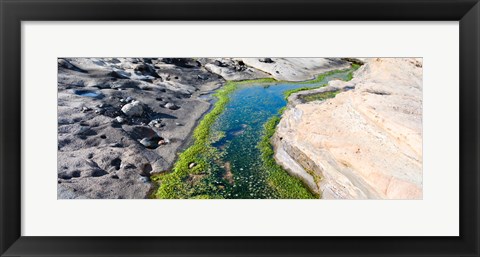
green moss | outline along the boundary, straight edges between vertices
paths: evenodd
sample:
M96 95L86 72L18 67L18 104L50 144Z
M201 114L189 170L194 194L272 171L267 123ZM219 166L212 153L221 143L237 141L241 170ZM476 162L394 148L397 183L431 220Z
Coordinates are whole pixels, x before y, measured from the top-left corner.
M216 92L215 95L218 99L212 111L205 115L193 133L194 144L179 155L178 159L173 168L171 173L165 175L159 179L161 183L159 188L155 194L155 197L160 198L175 199L192 198L200 195L198 191L206 191L215 185L208 184L208 181L201 181L205 179L200 179L201 182L207 183L207 185L202 185L205 190L195 190L200 182L194 184L186 182L190 174L206 173L205 177L210 177L214 175L211 165L208 160L215 159L218 157L218 152L215 148L211 146L209 138L210 129L217 117L221 114L229 100L229 94L235 90L238 83L234 82L227 82L225 86ZM189 166L192 162L197 164L190 170ZM213 192L217 191L214 187Z
M172 172L161 176L154 177L152 180L160 183L159 189L155 192L154 197L165 199L205 198L207 194L210 198L221 198L217 184L219 180L215 179L216 174L210 160L215 160L219 158L220 154L217 149L211 146L212 140L210 133L210 128L218 117L223 111L229 100L229 94L235 90L239 85L254 83L274 83L277 81L271 78L242 81L230 81L213 95L218 99L214 107L208 114L207 113L195 129L193 133L194 144L180 154L177 161L172 168ZM190 174L203 174L203 177L197 181L188 183ZM220 140L224 135L221 134L213 135L213 140ZM197 163L191 170L188 166L192 163Z
M247 80L232 82L228 82L230 83L234 83L238 85L251 84L259 84L276 83L281 82L273 78L260 78L262 79Z
M305 169L304 167L304 169L307 173L313 177L314 181L316 184L320 183L321 179L322 178L313 171L308 169Z
M357 69L361 67L361 65L357 64L353 64L352 63L351 68L347 69L330 71L326 73L324 73L318 76L314 79L313 80L298 82L294 82L297 84L311 84L318 83L325 79L328 76L334 75L335 74L344 72L348 70L350 70L345 79L345 81L349 81L353 78L353 74ZM307 90L311 90L323 87L327 85L328 84L322 84L322 85L315 87L303 87L285 91L284 94L286 101L293 94L298 92Z
M325 84L318 87L305 87L299 88L288 90L284 92L285 100L289 100L287 99L293 94L301 91L310 90L317 88L319 88L325 86L325 85Z
M351 66L351 68L352 70L347 74L346 81L348 81L352 79L353 79L353 74L357 69L361 67L361 65L353 63Z
M214 95L218 100L215 104L214 108L207 114L203 118L193 132L194 144L179 154L177 162L174 165L170 173L151 176L152 181L159 183L158 189L151 197L155 198L170 199L216 199L221 198L222 182L218 177L217 171L213 164L221 157L221 154L215 147L211 146L212 140L217 141L221 139L224 135L220 134L211 135L211 127L220 114L224 111L225 107L230 100L229 96L239 85L250 84L272 84L280 82L270 78L263 79L238 81L229 81L219 90ZM268 174L268 183L277 191L280 198L291 198L295 199L304 198L310 198L314 197L303 185L300 180L291 176L278 165L273 158L273 150L270 143L270 139L280 118L279 116L275 116L265 124L264 136L258 146L261 150L262 154L263 165ZM308 84L323 80L326 76L345 71L333 71L319 76L314 80L295 83L302 84ZM197 164L192 168L188 168L191 163Z
M223 131L214 131L211 136L209 142L212 144L220 141L221 140L226 137L226 133Z
M330 98L334 98L340 91L338 90L336 91L331 91L319 93L302 96L302 98L305 102L316 101L322 101Z
M264 129L262 138L257 147L260 149L263 168L267 174L267 180L269 184L278 194L279 198L286 199L305 199L316 198L303 184L298 178L289 175L281 166L277 164L274 158L274 151L270 141L275 131L276 127L281 118L277 115L269 119L264 125ZM281 112L283 112L282 108Z

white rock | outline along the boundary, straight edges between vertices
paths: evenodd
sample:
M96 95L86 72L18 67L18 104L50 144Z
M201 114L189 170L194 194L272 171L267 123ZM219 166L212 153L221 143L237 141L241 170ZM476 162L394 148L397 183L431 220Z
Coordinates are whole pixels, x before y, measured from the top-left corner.
M123 123L124 122L124 118L120 116L118 116L114 119L119 123Z
M126 114L126 115L130 117L135 116L141 116L143 113L143 108L140 102L138 101L134 101L131 103L127 104L121 108L122 112Z

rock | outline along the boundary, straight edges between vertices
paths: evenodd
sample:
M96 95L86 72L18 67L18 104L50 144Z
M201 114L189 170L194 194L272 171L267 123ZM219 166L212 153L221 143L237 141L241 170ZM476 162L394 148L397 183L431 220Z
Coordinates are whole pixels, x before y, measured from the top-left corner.
M82 112L87 112L93 110L91 108L87 107L83 106L85 107L82 107Z
M122 144L121 144L117 142L118 143L112 143L108 146L118 148L120 147L123 147Z
M189 169L191 169L197 165L195 164L197 163L193 162L188 165Z
M198 74L200 75L197 75L197 78L201 80L206 80L209 78L206 76L202 75Z
M266 63L274 63L274 61L270 58L262 58L258 60L261 62Z
M57 61L58 63L58 67L60 67L83 73L86 73L86 71L72 64L68 61L64 59L60 59L60 57Z
M320 192L324 199L423 199L422 160L422 82L423 72L417 63L422 59L406 58L366 58L365 65L355 72L353 80L346 82L337 80L329 82L328 87L343 89L335 98L318 103L313 102L291 106L284 113L273 138L276 161L288 171L298 177L314 191ZM344 90L353 87L355 90Z
M149 178L145 176L141 176L139 179L141 182L146 183L150 181L150 179Z
M140 140L140 143L144 146L148 148L154 148L155 146L154 142L153 142L148 138L144 138Z
M265 62L264 57L262 61L257 58L241 58L242 61L251 68L252 67L267 73L276 80L295 81L303 81L313 79L318 75L333 70L350 68L350 63L339 58L275 58L274 63Z
M162 140L164 139L158 141L158 145L166 145L167 144L166 140Z
M124 118L120 116L117 116L115 119L115 121L119 123L123 123L124 122Z
M121 108L122 112L126 114L126 115L130 117L135 116L141 116L143 113L143 108L140 102L138 101L134 101L131 103L127 104Z
M355 64L362 65L365 63L361 60L357 58L343 58L341 59Z
M186 68L191 68L200 67L200 63L197 61L191 58L163 58L162 61L168 64L173 64L179 67Z
M152 127L158 127L160 126L156 126L161 123L161 120L159 119L153 119L155 120L151 120L148 125Z
M211 107L211 103L197 98L199 92L211 92L225 84L225 79L208 71L204 64L214 65L214 59L205 58L202 62L192 59L177 58L172 62L176 65L167 64L160 58L59 58L57 67L58 121L58 159L57 198L62 199L146 199L155 189L153 183L140 181L139 174L144 174L148 177L149 173L145 172L143 164L150 163L153 171L165 172L175 163L178 153L189 138L198 120ZM236 61L229 58L219 58L220 62L229 63L224 68L226 72L237 79L256 78L254 74L236 76L237 72L231 68ZM140 101L143 112L139 111L131 117L123 112L136 100ZM148 124L154 117L163 117L170 123L155 123L154 127L144 126L140 128L139 124ZM163 130L162 125L169 128L162 132L176 139L174 144L158 135L156 130ZM169 102L182 107L172 115L170 110L162 108ZM159 142L167 145L151 150L138 142L145 138L149 139L148 146L157 147ZM101 92L105 97L90 97L82 93ZM82 106L93 107L91 111L83 112ZM102 115L92 115L96 109L101 109ZM270 77L268 73L261 73L253 69L264 77ZM175 127L175 122L181 123L185 127ZM162 72L158 77L153 72L158 70ZM209 79L203 80L198 78L198 74ZM128 168L129 163L136 164L136 167ZM171 81L165 81L167 76ZM163 100L156 101L156 97ZM123 98L123 103L118 101Z
M174 104L175 103L170 103L170 102L166 104L165 105L164 107L172 110L176 110L180 108L180 107Z
M183 124L176 122L175 121L175 125L178 126L183 126Z
M135 64L134 71L138 74L150 76L157 78L159 78L160 77L152 66L145 63L141 63L136 65Z
M112 71L108 74L114 78L121 79L126 79L130 78L131 74L127 72L119 70L116 70Z

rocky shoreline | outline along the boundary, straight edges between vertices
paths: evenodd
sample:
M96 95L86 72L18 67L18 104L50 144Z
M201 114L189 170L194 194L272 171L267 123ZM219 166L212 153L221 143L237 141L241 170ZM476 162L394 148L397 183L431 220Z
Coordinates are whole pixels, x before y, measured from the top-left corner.
M121 199L146 198L154 189L154 184L149 180L151 175L167 172L176 160L177 154L190 144L191 133L201 118L211 107L212 102L202 96L210 94L228 81L244 80L262 78L297 81L313 78L315 74L330 70L348 67L349 62L336 58L129 58L58 58L58 177L57 198L62 199L84 198L107 199Z
M350 82L332 81L326 87L292 94L289 98L289 105L277 127L277 131L272 139L275 152L275 158L290 174L299 178L314 192L318 194L324 199L422 199L422 59L410 58L363 58L365 64L355 72L354 77ZM320 101L305 101L308 96L330 93L334 98Z

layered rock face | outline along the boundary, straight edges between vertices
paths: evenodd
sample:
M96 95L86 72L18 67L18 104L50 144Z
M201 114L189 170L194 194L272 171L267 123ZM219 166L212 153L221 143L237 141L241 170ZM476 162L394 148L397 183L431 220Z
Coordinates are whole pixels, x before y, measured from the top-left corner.
M316 91L335 90L339 92L335 97L324 101L315 101L304 103L298 100L301 93L292 95L289 107L283 115L273 139L277 161L292 174L302 179L312 190L317 192L325 199L422 199L422 59L406 58L366 58L363 66L355 72L353 79L349 82L333 81L325 88Z

